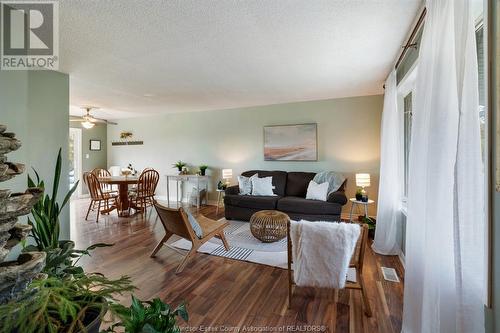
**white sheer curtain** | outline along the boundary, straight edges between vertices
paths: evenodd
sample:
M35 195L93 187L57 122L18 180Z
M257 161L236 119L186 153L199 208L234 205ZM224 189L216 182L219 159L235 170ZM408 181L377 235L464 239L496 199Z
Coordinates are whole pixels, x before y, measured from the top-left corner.
M427 0L427 14L419 57L419 71L417 76L415 110L413 114L408 201L408 211L403 326L403 333L427 332L484 332L484 291L485 281L483 169L481 158L478 111L478 85L474 27L469 0Z
M401 128L401 119L398 112L397 101L396 70L393 70L388 77L385 84L384 106L382 115L381 136L381 156L377 219L377 225L374 243L372 247L375 252L386 255L391 255L398 254L400 250L397 240L401 214L401 193L403 176L402 171L402 166L403 160L401 155L402 149L401 143L402 137Z

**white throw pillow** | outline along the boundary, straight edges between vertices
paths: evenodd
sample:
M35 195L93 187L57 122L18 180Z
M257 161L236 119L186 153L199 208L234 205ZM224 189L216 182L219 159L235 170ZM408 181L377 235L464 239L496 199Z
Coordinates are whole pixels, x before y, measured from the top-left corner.
M258 174L255 174L250 177L240 176L238 176L238 183L239 187L240 195L251 195L252 191L252 179L258 177Z
M326 182L319 184L313 181L310 181L309 185L307 190L306 199L326 201L328 192L329 184L330 183Z
M259 178L257 177L252 179L252 195L255 196L275 196L273 189L272 180L272 176L270 177Z

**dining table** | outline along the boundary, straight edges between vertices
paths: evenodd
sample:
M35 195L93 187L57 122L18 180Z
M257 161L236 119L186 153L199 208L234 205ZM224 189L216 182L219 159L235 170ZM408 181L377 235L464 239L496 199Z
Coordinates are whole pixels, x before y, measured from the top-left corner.
M129 199L129 194L128 189L129 185L137 184L139 178L136 176L113 176L109 177L100 177L99 180L102 183L110 185L114 185L118 186L118 195L115 201L115 203L108 208L101 211L101 213L108 213L116 209L119 217L125 217L129 216L129 208L132 208L136 211L140 211L143 209L138 207L133 203Z

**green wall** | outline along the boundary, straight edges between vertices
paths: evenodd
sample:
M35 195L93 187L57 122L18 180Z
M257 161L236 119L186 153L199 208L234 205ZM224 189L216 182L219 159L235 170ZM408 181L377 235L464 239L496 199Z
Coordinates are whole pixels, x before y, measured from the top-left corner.
M81 126L79 122L70 122L70 127L75 128L82 128L82 145L81 149L82 155L82 172L90 171L96 168L107 168L107 125L98 123L91 129L86 129ZM90 151L90 139L95 140L101 140L101 151ZM79 186L82 186L82 194L84 195L88 194L88 190L84 184L81 181Z
M158 193L161 197L166 195L165 175L177 173L171 166L175 161L180 160L187 162L195 172L200 164L205 163L211 168L207 173L212 175L212 182L210 192L210 200L216 200L215 185L221 177L221 168L233 168L233 184L242 171L253 169L304 171L336 170L344 173L349 177L348 194L353 197L355 190L354 172L367 172L373 175L372 187L366 188L370 196L376 199L378 188L380 145L380 127L383 97L379 95L253 107L189 113L177 113L147 117L119 120L117 126L108 126L108 165L119 165L123 167L130 163L139 170L149 166L159 170L161 177ZM296 124L301 123L318 123L318 144L319 160L315 162L279 162L263 161L263 127L267 125ZM125 130L133 132L134 139L145 141L143 146L111 146L111 141L119 139L119 133ZM369 213L375 214L376 208L373 204Z
M10 161L25 163L27 173L34 167L45 181L48 189L52 187L54 168L58 150L62 146L63 165L60 189L68 189L68 161L67 156L69 112L69 78L67 74L48 71L0 71L0 123L7 125L9 131L15 132L18 139L22 140L22 146L19 150L8 155ZM6 182L0 183L0 188L9 188L16 192L25 191L26 187L26 173ZM69 239L69 207L66 207L61 215L61 236ZM60 192L60 201L64 194Z

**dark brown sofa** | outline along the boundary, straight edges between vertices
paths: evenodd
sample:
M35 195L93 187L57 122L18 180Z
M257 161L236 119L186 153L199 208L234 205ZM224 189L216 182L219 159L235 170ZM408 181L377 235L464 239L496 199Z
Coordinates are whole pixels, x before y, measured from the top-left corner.
M346 180L336 192L331 193L326 201L309 200L305 199L309 182L314 179L315 173L305 172L295 172L253 170L242 173L243 176L249 177L257 173L260 178L272 176L272 180L275 196L262 196L240 195L238 185L226 188L224 201L225 207L225 215L226 219L231 219L249 221L251 216L256 212L261 210L274 209L287 213L291 219L296 220L303 219L313 221L339 221L342 208L347 202L347 198L345 194L345 188Z

